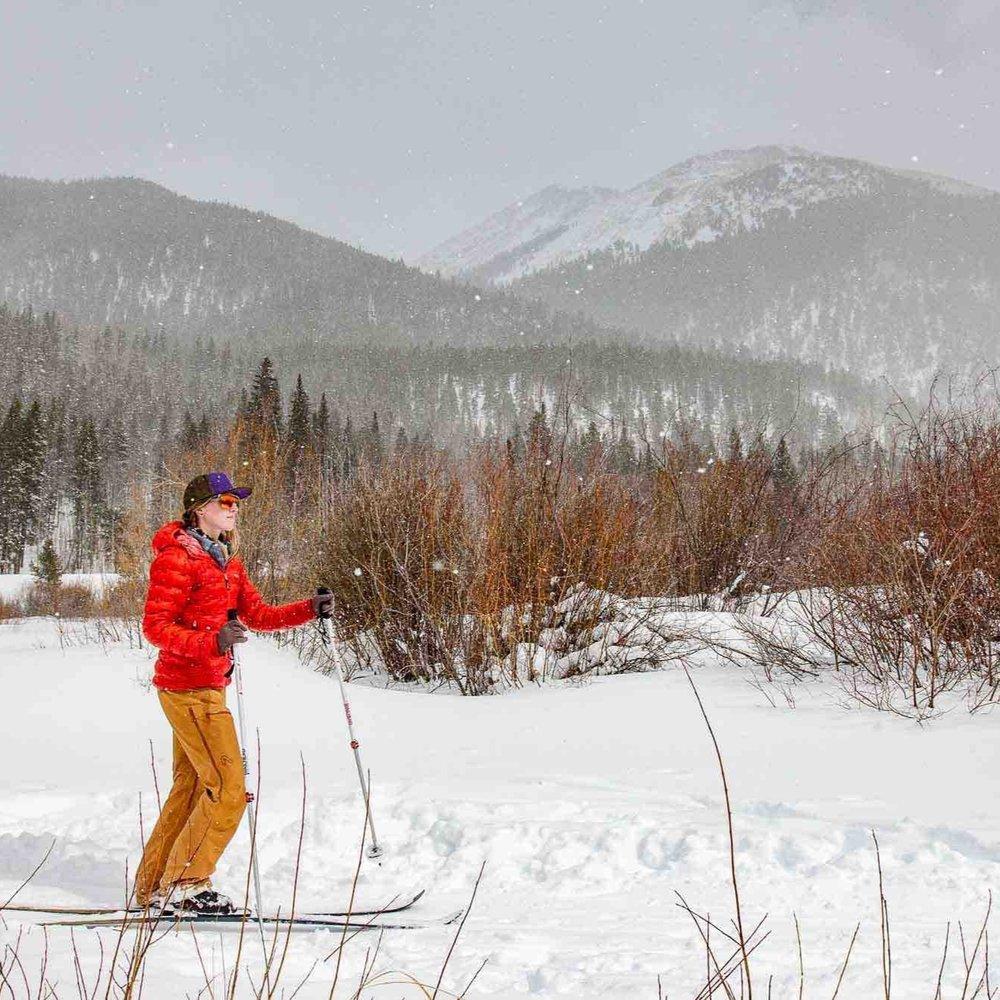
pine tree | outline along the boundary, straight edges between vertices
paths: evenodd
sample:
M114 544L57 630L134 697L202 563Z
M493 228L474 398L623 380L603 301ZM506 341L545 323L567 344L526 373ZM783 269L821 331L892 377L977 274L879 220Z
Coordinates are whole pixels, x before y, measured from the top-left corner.
M51 538L47 538L41 547L36 560L32 565L32 571L39 583L57 588L60 583L62 574L54 543Z
M612 464L617 471L624 474L629 474L637 470L637 461L633 444L627 433L626 427L623 422L617 439L612 448Z
M527 446L531 455L544 459L548 459L551 453L552 437L547 420L546 404L542 402L539 408L534 411L528 426L527 439Z
M734 426L730 429L729 436L729 443L727 460L732 463L741 462L744 456L742 439L739 430Z
M344 425L340 450L342 475L346 479L352 475L357 466L357 447L350 417L348 417Z
M779 441L772 460L772 477L777 490L786 492L794 488L798 479L798 474L783 436Z
M293 448L293 461L297 461L301 454L310 443L311 435L309 398L303 387L301 373L297 378L295 390L291 396L287 437Z
M197 426L197 436L199 447L206 447L211 441L212 435L211 424L207 414L203 412Z
M84 418L80 425L75 443L71 481L75 536L73 567L79 570L91 568L99 553L98 534L100 521L102 488L100 472L101 460L99 444L93 421L89 418Z
M114 565L119 534L127 502L129 452L128 441L123 422L116 413L102 424L99 440L101 456L101 483L98 516L102 550Z
M199 436L198 427L191 415L189 410L185 410L181 429L178 440L178 446L184 451L194 451L198 448L199 442Z
M377 466L381 464L384 456L384 444L378 418L377 412L373 412L371 422L365 433L363 441L363 453L370 464Z
M336 431L333 426L325 392L321 396L319 405L313 414L311 429L313 444L319 459L321 482L324 497L331 481L336 478L339 471L336 466Z
M41 512L44 460L46 453L46 439L41 407L37 400L24 412L20 400L15 400L10 406L0 429L0 564L6 572L19 572L23 564L25 547L34 542Z
M253 381L247 405L247 415L250 421L266 431L280 435L282 431L283 418L279 387L270 357L264 357Z
M55 398L49 401L44 421L44 433L47 444L40 490L38 536L55 535L58 525L60 503L66 495L68 487L67 470L69 448L65 415L65 403Z
M0 572L18 572L21 565L14 567L16 530L17 466L21 447L22 409L20 399L15 399L10 405L0 427Z
M53 541L48 537L42 546L35 561L31 567L39 589L50 613L56 613L59 608L59 601L61 581L61 570Z
M47 446L41 404L36 400L29 407L21 426L15 472L16 480L16 495L14 499L15 532L14 543L14 560L18 567L23 563L25 547L34 543L38 535L43 497L43 472Z
M770 460L770 456L762 433L759 431L755 433L752 445L747 453L747 457L755 467L762 467L766 469L767 465Z
M319 405L312 418L312 431L317 449L321 455L325 455L330 449L330 438L331 426L329 409L325 392L322 392Z
M526 451L524 436L521 431L519 423L516 419L513 424L510 436L506 440L506 450L508 461L512 463L520 463L524 458Z
M591 419L584 434L579 438L577 466L582 469L588 465L599 460L602 448L602 439L595 422Z

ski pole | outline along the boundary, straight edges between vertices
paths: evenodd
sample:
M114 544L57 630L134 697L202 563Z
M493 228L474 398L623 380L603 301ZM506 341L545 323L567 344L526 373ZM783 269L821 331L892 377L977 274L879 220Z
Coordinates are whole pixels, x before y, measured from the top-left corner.
M251 849L251 869L254 887L258 926L266 960L267 950L263 921L262 897L257 859L255 802L254 795L247 786L246 794L247 808L246 812L249 826ZM235 643L231 648L231 653L233 668L233 677L237 698L237 712L243 771L245 779L248 785L249 771L246 736L242 673ZM227 613L227 620L232 621L238 620L238 609L230 608Z
M340 654L331 625L331 611L320 615L321 626L324 645L330 650L334 665L346 718L351 747L355 760L360 784L366 808L367 819L372 841L367 853L371 859L381 858L383 851L377 839L371 808L369 788L360 755L360 744L354 731L352 714L346 691ZM332 591L326 587L319 587L316 592L320 595L332 595Z

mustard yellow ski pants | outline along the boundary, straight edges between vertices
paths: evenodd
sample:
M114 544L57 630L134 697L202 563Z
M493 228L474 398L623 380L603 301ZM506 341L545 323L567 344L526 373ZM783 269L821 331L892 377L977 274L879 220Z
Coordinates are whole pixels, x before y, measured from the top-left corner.
M224 689L204 688L185 691L158 691L160 703L173 731L173 785L146 844L136 878L136 901L144 906L155 891L169 892L172 886L206 880L214 872L216 864L234 834L246 809L246 792L240 749L233 719L226 706Z

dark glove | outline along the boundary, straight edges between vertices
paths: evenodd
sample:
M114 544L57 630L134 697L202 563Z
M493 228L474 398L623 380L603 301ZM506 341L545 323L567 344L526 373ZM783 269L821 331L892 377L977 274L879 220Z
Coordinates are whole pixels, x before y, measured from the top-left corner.
M226 655L235 644L247 642L247 629L243 623L234 619L227 622L218 632L216 638L218 648L221 655Z
M333 610L334 595L330 593L319 593L312 596L311 600L314 614L317 617L324 617L330 615Z

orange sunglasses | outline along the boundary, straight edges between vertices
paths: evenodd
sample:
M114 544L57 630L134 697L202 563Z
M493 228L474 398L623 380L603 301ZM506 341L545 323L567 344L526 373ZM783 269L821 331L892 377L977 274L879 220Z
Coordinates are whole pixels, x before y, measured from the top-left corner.
M240 501L239 497L229 493L222 494L216 498L220 506L221 507L227 510L235 508L239 509Z

